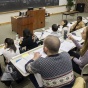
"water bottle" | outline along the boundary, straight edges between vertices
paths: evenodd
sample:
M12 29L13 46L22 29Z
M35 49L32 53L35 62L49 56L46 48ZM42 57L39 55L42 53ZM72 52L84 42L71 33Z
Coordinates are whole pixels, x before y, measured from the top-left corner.
M18 42L19 37L20 36L16 35L16 39Z
M63 38L66 40L68 32L68 28L66 27L64 27L63 30Z

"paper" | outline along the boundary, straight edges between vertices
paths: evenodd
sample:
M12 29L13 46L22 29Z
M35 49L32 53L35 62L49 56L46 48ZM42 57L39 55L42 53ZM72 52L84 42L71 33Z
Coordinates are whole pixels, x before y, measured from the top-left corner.
M37 73L38 74L34 74L35 77L39 85L39 87L43 87L43 83L41 75Z
M45 58L47 55L44 53L43 48L44 47L40 48L34 51L35 52L39 52L42 56L41 57Z
M69 41L65 41L61 43L60 50L67 52L73 48L74 47L75 47L74 43L68 42Z
M75 40L80 41L82 40L82 37L77 36L73 35L72 36Z
M23 54L22 58L28 61L30 61L34 56L34 54L32 53L24 55Z
M14 65L21 71L24 73L27 73L25 69L25 65L28 61L22 58L19 58L15 63Z

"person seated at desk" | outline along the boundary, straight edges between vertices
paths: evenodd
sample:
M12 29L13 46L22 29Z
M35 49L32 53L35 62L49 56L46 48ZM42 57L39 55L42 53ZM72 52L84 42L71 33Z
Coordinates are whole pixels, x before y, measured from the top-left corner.
M3 52L3 56L4 56L6 61L5 61L7 65L1 79L2 82L5 83L6 86L10 86L12 79L12 78L9 72L8 67L10 63L10 59L12 59L12 57L13 57L20 54L19 49L19 47L15 46L14 41L14 40L10 38L6 38L4 42L5 44L4 51Z
M57 24L53 24L52 26L52 30L53 32L49 35L57 36L59 38L61 35L58 30L58 28Z
M71 59L69 54L65 52L59 53L58 53L60 46L60 40L55 36L50 35L48 36L44 39L44 44L43 49L44 51L47 55L48 56L44 58L42 57L41 57L40 53L36 52L35 54L34 52L34 56L31 61L28 62L25 66L26 71L29 73L38 73L42 76L43 84L45 88L72 88L72 87L74 83L74 75L72 67Z
M19 49L18 45L17 47L16 45L15 47L14 40L10 38L6 38L4 42L5 46L4 48L3 55L5 57L6 61L4 61L8 64L9 63L11 58L19 54L20 54Z
M68 26L68 21L66 20L62 20L60 26L62 26L62 28L67 27L68 27L67 24ZM58 26L59 26L59 25L58 24Z
M82 33L82 39L85 40L83 45L81 45L70 35L68 35L68 38L72 40L77 47L78 48L80 49L80 54L78 55L73 54L75 55L73 55L74 57L72 61L73 66L73 70L79 74L81 74L81 71L83 67L87 64L88 64L88 27L85 27ZM79 55L79 59L78 57Z
M19 45L22 47L25 47L26 45L26 51L34 48L38 46L38 45L35 41L35 36L31 34L29 30L28 29L24 29L26 30L23 30L23 39L21 40Z
M81 28L85 27L85 24L82 20L82 16L78 16L77 18L77 22L74 22L76 23L72 25L70 29L70 32L72 32Z

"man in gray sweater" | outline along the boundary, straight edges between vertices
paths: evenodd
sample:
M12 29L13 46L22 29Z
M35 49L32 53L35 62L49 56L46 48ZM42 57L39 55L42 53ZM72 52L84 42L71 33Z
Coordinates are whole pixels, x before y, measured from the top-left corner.
M33 62L29 61L25 66L26 71L30 73L38 73L42 76L43 84L45 88L72 88L72 87L74 83L74 76L72 66L71 59L68 53L65 52L59 53L58 54L60 45L60 41L57 37L50 35L49 36L45 38L44 43L43 49L44 51L47 55L47 57L45 58L41 57L40 53L36 52L34 55L33 60L32 58Z

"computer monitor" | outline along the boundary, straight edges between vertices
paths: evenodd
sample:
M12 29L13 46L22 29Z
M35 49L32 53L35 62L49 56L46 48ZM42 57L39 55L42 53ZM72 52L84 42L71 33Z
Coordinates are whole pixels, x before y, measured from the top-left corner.
M35 8L31 7L28 7L28 10L33 10Z

